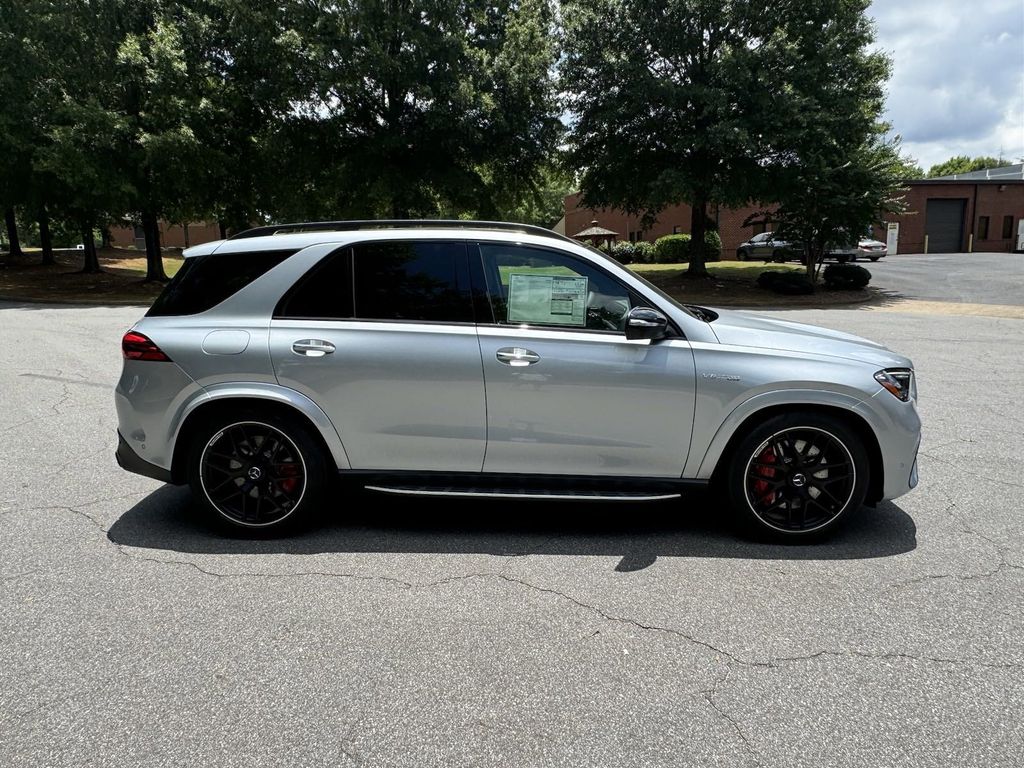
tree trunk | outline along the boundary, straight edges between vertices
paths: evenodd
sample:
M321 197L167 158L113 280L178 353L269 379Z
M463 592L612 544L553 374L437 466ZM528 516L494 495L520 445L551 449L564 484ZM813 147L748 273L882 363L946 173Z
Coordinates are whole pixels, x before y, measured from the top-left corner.
M21 256L22 252L18 235L15 214L13 207L9 207L4 211L9 247L9 252L10 256Z
M707 216L707 199L703 193L696 193L691 206L691 232L689 264L687 274L692 277L706 277L708 274L705 263L705 240Z
M51 232L50 232L48 211L44 202L40 207L38 217L38 222L40 237L40 241L42 252L42 265L53 265L55 261L52 244Z
M84 263L82 273L101 273L95 242L93 228L91 223L82 223L82 235L84 250Z
M220 239L223 240L227 238L227 228L225 223L223 219L218 221L219 235Z
M160 239L159 226L155 214L150 211L142 211L142 225L145 236L147 267L146 281L166 282L168 279L164 270L160 245Z

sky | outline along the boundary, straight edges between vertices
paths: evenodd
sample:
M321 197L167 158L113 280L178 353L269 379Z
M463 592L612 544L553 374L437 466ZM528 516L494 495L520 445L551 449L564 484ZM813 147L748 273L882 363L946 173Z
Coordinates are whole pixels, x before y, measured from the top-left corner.
M873 0L869 13L877 23L877 45L893 58L893 73L889 83L886 119L903 138L904 154L915 158L924 170L955 155L986 155L999 157L1000 148L1008 164L1024 159L1024 0Z

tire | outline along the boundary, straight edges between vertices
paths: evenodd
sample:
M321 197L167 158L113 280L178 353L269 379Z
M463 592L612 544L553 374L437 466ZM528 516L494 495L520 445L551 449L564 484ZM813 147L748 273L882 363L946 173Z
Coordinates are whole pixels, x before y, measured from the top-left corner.
M863 504L870 479L870 466L867 451L860 437L843 420L813 412L794 411L772 417L758 424L742 437L729 457L724 481L726 494L737 524L742 531L757 538L794 543L818 541L833 531Z
M237 411L217 415L197 430L190 448L187 469L187 477L195 499L221 527L228 531L254 534L287 532L294 529L321 508L328 486L328 462L320 443L300 420L270 412Z
M776 263L785 263L787 260L786 253L781 250L774 250L772 256L772 260Z
M846 262L850 261L850 257L845 255L840 255L836 257L837 262L841 264L848 263Z
M879 261L880 257L870 257L870 261L874 263Z
M746 251L742 249L737 249L737 261L745 261L748 259L748 255Z

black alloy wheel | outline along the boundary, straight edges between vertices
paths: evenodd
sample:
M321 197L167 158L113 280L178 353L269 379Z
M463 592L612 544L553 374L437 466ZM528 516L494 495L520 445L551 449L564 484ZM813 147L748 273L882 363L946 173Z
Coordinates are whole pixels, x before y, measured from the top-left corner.
M198 501L231 529L278 530L286 528L318 506L323 497L327 477L323 453L317 441L297 421L270 414L257 416L237 415L216 420L196 435L189 466L189 482Z
M867 453L859 436L845 422L827 415L810 412L779 415L756 427L741 440L732 456L727 481L727 488L734 512L749 532L787 541L813 540L835 527L850 512L860 508L867 491L870 469Z

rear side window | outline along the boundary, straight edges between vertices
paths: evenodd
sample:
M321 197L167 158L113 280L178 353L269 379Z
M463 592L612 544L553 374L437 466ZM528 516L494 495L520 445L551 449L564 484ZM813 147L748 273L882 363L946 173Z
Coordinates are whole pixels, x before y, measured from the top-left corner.
M462 242L390 242L359 244L353 248L354 300L354 317L359 319L443 322L474 322L466 245Z
M147 316L176 316L197 314L212 308L245 287L293 254L294 250L278 250L219 255L214 254L186 259L179 270L147 312Z
M351 319L353 315L352 292L352 272L351 249L345 248L327 256L306 273L284 297L275 312L275 317L299 319Z

